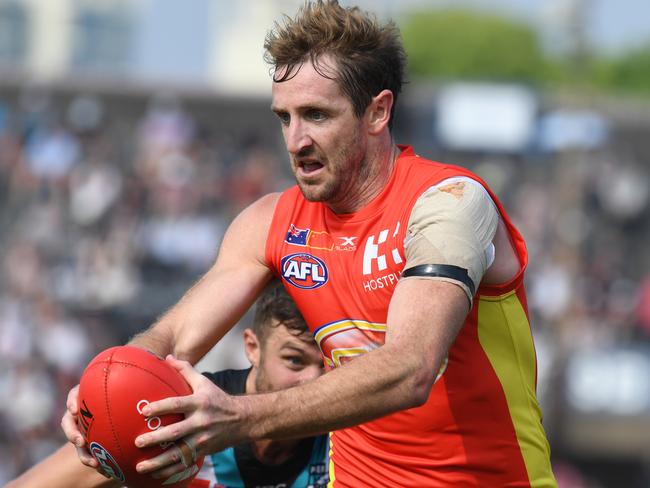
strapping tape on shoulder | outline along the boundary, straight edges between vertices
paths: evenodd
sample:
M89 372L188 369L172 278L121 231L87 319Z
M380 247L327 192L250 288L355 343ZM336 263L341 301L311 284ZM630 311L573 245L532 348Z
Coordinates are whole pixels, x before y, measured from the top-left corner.
M438 264L422 264L407 269L402 272L402 277L437 277L453 279L466 285L473 296L475 292L475 287L473 282L468 273L467 269L452 265Z

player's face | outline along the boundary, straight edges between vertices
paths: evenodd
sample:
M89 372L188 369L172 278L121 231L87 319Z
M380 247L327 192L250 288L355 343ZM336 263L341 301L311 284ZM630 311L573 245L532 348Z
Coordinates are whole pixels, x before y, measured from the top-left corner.
M272 326L263 344L257 341L257 351L248 355L256 371L255 388L258 393L285 389L315 379L323 373L323 363L320 352L311 335L305 334L298 336L294 335L283 325Z
M325 202L335 210L349 208L349 202L357 198L362 192L369 173L368 140L365 118L355 116L351 102L342 92L335 81L324 77L316 71L310 62L305 62L294 77L286 81L272 84L272 109L280 120L285 142L290 158L293 173L302 192L308 200Z

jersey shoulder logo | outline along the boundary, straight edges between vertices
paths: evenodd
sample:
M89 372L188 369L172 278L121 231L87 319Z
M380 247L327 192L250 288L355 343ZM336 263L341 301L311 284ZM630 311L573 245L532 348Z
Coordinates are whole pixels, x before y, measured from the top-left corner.
M296 287L302 289L314 289L322 286L327 283L329 275L326 265L322 260L310 254L304 253L295 253L283 257L281 261L281 269L282 275L287 282Z

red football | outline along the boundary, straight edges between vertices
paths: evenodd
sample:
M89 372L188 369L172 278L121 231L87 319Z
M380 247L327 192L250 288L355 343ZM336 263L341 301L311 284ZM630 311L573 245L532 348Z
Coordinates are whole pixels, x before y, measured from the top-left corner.
M80 410L78 424L87 441L89 449L104 471L130 488L154 488L162 487L183 488L189 485L203 463L203 457L194 465L168 479L155 479L148 475L137 474L135 467L140 461L154 457L172 447L174 442L145 448L137 448L134 443L135 439L139 435L182 420L183 414L176 414L147 418L140 413L142 407L148 403L172 396L182 396L191 394L192 390L180 373L161 358L143 349L131 346L119 346L107 349L96 356L87 367L81 377L78 402Z

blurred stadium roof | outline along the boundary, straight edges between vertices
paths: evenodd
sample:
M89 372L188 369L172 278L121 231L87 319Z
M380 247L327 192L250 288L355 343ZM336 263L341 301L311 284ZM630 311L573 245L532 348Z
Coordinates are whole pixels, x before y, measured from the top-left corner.
M282 13L293 13L303 0L258 0L254 2L234 2L223 0L193 0L189 2L172 2L160 0L0 0L0 78L29 78L47 82L59 79L90 79L98 82L173 83L186 87L202 87L230 94L265 94L268 89L268 69L262 59L262 47L265 34ZM561 50L576 27L597 50L617 50L650 40L650 2L637 0L341 0L344 5L357 4L384 17L399 19L415 9L454 7L465 7L522 18L539 30L549 48Z

